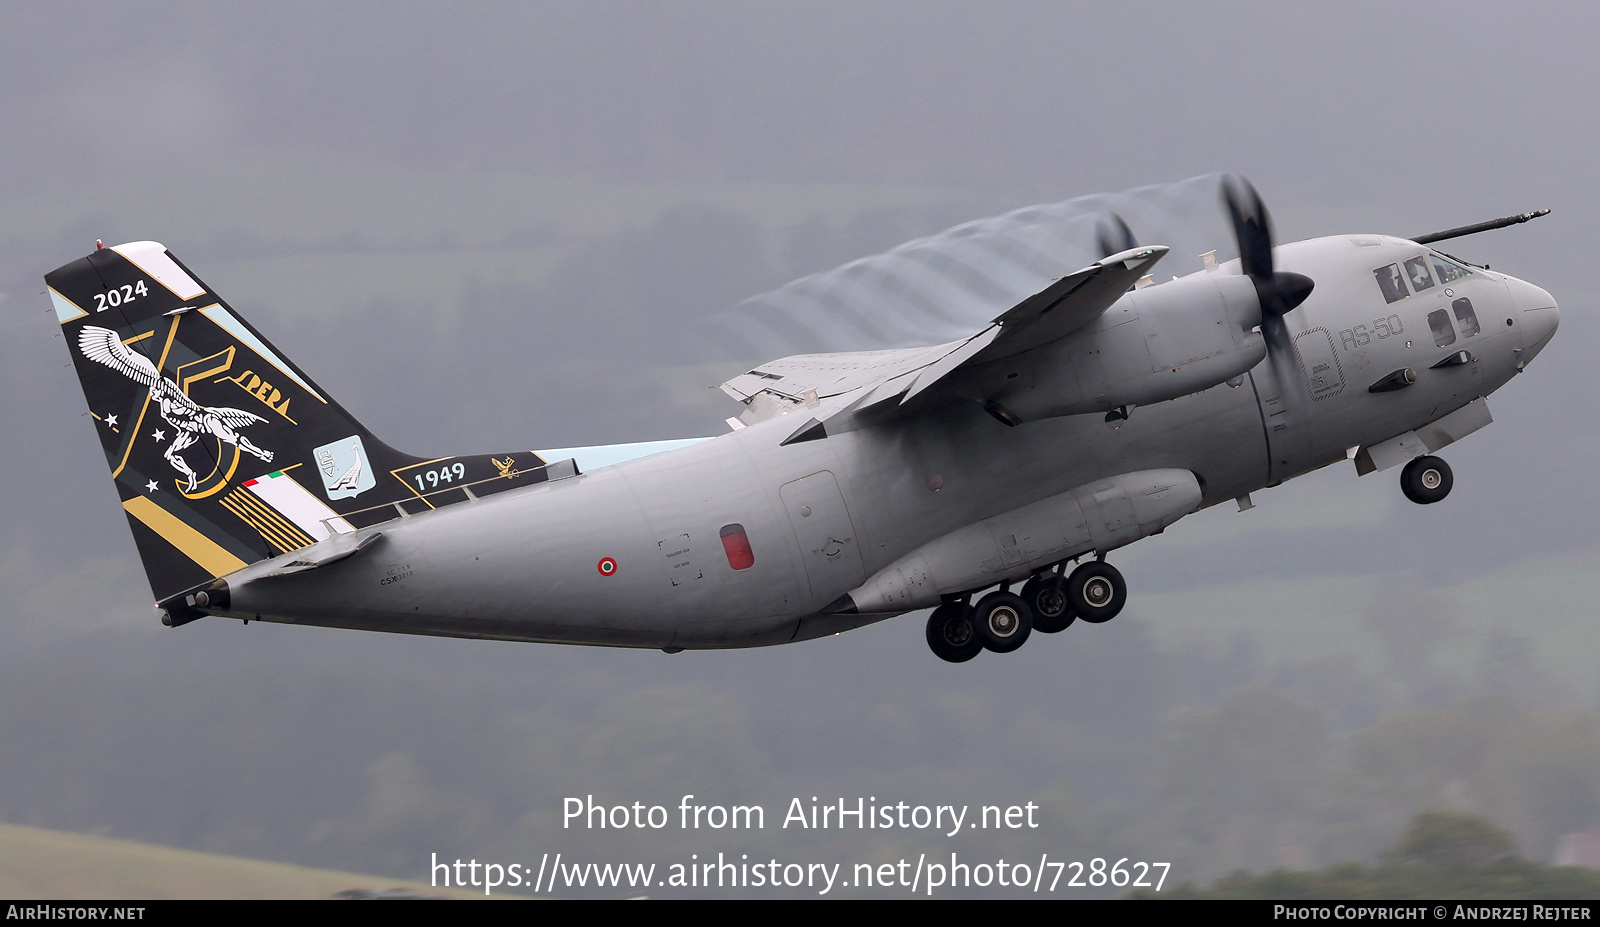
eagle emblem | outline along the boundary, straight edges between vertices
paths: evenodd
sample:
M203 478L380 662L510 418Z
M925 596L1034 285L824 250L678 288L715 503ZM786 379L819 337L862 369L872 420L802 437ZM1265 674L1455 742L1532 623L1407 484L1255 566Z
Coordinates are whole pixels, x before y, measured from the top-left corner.
M125 346L114 331L96 326L84 325L77 340L84 357L113 369L149 389L149 398L158 405L161 417L173 430L173 436L164 453L165 460L186 480L189 493L196 491L198 478L181 453L208 434L267 463L273 461L273 452L261 449L240 433L240 429L266 421L263 417L235 408L202 406L183 392L175 381L162 376L150 360Z

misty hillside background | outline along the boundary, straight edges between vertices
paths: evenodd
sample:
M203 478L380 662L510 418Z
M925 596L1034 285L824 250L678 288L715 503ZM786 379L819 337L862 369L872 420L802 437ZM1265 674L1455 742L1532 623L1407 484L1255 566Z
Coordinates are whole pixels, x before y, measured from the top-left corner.
M0 43L0 379L0 478L0 820L413 879L431 854L531 862L546 851L611 862L723 852L851 864L925 853L1170 860L1175 878L1200 882L1234 870L1372 860L1420 809L1481 813L1511 832L1525 856L1546 860L1561 834L1600 827L1600 631L1594 622L1600 552L1593 499L1596 197L1596 11L1575 6L1171 4L1125 9L922 3L855 4L13 5ZM759 361L806 345L740 342L715 323L752 295L970 219L1104 192L1081 210L1117 205L1143 240L1174 244L1162 273L1196 270L1202 250L1232 251L1208 177L1227 170L1249 175L1271 206L1281 240L1360 230L1410 235L1546 206L1539 222L1453 243L1453 252L1545 286L1563 305L1561 332L1526 373L1489 400L1497 424L1445 451L1457 480L1448 502L1424 508L1403 500L1393 472L1360 479L1342 465L1257 494L1250 513L1219 505L1114 556L1131 591L1123 616L952 667L927 652L920 613L796 647L721 653L650 652L409 638L209 619L174 631L159 626L40 279L99 240L160 239L379 435L418 454L552 447L718 434L739 407L709 387ZM795 795L977 804L1040 802L1044 825L1036 833L939 837L876 832L665 834L563 832L562 797L675 805L683 793L777 812Z

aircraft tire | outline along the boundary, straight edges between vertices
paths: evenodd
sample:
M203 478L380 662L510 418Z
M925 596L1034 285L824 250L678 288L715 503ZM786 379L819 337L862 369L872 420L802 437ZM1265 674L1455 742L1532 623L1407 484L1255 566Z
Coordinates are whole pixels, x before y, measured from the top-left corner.
M1020 648L1030 635L1033 622L1032 613L1025 601L1018 595L1007 592L994 592L983 597L974 608L971 621L977 637L984 648L997 653L1007 653Z
M926 639L931 650L943 660L953 663L965 662L976 656L983 648L982 642L978 639L970 619L971 607L959 602L951 602L938 607L930 614L926 628Z
M1044 633L1058 633L1073 623L1077 616L1072 611L1067 600L1065 582L1058 583L1056 577L1051 575L1043 575L1034 578L1024 585L1020 595L1033 614L1033 630Z
M1414 459L1407 464L1401 473L1401 488L1406 497L1417 504L1431 504L1442 500L1448 495L1453 485L1453 474L1448 464L1441 457L1423 456Z
M1066 582L1065 589L1070 609L1082 620L1092 623L1101 623L1111 620L1122 610L1127 597L1125 580L1117 569L1105 561L1090 561L1080 565L1070 574Z

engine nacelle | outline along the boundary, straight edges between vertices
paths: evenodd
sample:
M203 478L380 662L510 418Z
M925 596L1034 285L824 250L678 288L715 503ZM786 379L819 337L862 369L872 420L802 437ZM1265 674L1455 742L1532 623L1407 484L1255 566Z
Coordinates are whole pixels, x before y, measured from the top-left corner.
M1128 293L1093 323L1065 338L1021 355L992 363L974 372L974 387L984 400L997 405L1018 422L1152 404L1199 392L1244 374L1266 357L1263 335L1253 329L1261 324L1260 302L1250 278L1214 270Z
M1162 469L1131 472L1100 480L958 529L921 547L875 574L849 595L858 613L896 613L937 605L943 595L961 593L1005 581L1017 581L1053 563L1092 551L1103 553L1155 533L1199 508L1202 493L1196 476L1186 469Z

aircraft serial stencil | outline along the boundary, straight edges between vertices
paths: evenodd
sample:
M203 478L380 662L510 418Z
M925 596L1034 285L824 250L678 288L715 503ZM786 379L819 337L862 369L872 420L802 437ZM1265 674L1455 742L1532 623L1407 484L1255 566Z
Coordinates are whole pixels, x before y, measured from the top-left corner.
M761 364L721 385L743 408L730 433L708 439L443 457L412 457L378 440L158 242L98 247L45 279L163 621L173 627L209 616L432 635L660 648L733 648L803 641L928 607L927 644L945 661L1018 649L1032 634L1115 618L1128 592L1108 555L1206 506L1234 499L1348 458L1359 476L1399 467L1404 495L1426 505L1451 492L1452 472L1435 452L1491 422L1485 397L1517 376L1555 334L1560 311L1546 290L1427 247L1436 242L1529 220L1543 211L1409 239L1377 234L1340 235L1274 246L1267 209L1247 182L1225 181L1223 195L1242 257L1157 285L1151 271L1168 249L1141 243L1115 215L1101 226L1101 260L1077 270L1065 266L979 331L942 344L881 351L796 355Z

